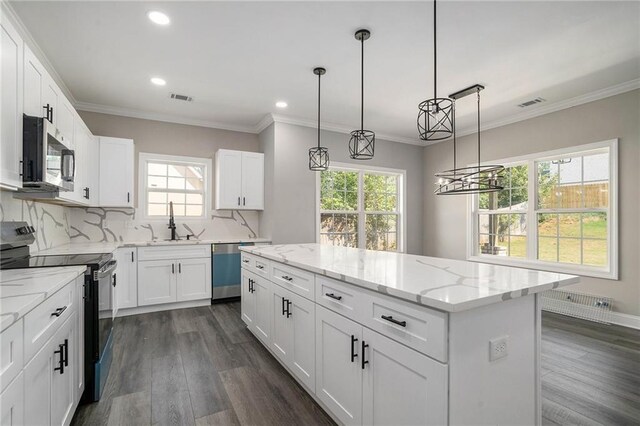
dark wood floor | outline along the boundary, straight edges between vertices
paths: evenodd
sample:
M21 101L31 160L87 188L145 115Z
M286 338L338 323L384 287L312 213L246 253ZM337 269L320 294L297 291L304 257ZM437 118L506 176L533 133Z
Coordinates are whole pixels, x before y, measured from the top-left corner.
M116 321L113 362L104 395L100 402L79 407L72 423L78 425L143 425L148 424L197 425L297 425L334 424L331 420L245 327L241 320L239 302L120 318ZM613 326L605 326L546 313L543 318L543 360L542 375L544 424L614 425L640 425L640 332Z

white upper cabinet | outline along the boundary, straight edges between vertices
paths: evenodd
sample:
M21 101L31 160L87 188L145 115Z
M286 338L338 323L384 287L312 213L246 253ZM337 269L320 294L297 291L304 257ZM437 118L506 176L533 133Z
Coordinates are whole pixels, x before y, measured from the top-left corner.
M22 121L23 99L22 93L23 71L23 42L13 26L4 19L0 23L1 50L0 59L0 91L1 95L0 114L0 187L15 189L21 187L22 133Z
M44 99L43 90L47 76L46 72L41 64L30 49L25 44L24 49L24 66L23 71L24 75L23 98L23 111L26 115L38 117L43 117L46 115L44 107Z
M55 117L55 125L64 137L70 149L75 149L75 140L74 125L75 121L79 119L75 110L68 100L64 97L58 89L57 101L57 117ZM85 127L83 122L81 127ZM55 112L53 116L56 116Z
M99 188L100 206L105 207L134 207L134 142L130 139L126 139L107 137L100 137L99 168L99 180L100 184Z
M216 184L215 209L254 210L264 210L264 154L260 153L226 150L217 150L215 160L215 177Z

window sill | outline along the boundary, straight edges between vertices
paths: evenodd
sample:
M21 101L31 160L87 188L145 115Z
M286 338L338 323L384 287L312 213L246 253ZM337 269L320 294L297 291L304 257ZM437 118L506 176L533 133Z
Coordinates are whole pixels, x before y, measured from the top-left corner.
M612 280L619 280L617 271L613 271L594 267L576 266L565 264L560 264L522 259L514 259L503 257L487 255L476 255L472 256L468 256L467 260L475 262L530 269L559 273L569 274L587 277L591 277Z

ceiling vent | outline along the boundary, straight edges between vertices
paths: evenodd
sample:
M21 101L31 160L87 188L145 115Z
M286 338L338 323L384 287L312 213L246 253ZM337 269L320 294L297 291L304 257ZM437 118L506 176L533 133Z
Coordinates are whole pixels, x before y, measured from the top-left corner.
M194 99L192 97L185 95L178 94L174 93L171 93L170 96L171 100L172 99L183 101L190 102Z
M536 104L541 103L545 101L545 99L539 97L522 103L518 105L519 107L523 108L531 106Z

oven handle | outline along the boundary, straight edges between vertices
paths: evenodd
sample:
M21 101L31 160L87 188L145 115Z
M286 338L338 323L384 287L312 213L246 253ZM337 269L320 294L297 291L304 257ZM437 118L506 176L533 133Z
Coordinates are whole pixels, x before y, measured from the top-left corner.
M100 279L108 276L115 270L117 265L117 261L115 260L111 260L102 268L98 271L97 270L98 279Z

